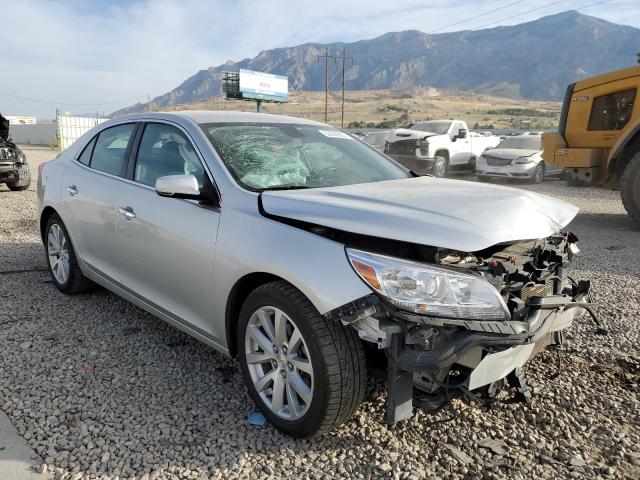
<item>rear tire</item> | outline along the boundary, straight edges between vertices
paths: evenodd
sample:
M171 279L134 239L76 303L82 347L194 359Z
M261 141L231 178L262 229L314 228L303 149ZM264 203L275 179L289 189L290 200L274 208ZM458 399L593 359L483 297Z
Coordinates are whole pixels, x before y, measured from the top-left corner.
M72 245L68 233L64 224L57 214L53 214L48 220L45 231L44 242L48 268L54 285L63 293L70 295L86 292L92 288L94 284L82 274Z
M249 295L244 303L240 313L237 335L238 356L243 376L251 397L259 409L272 424L289 435L302 438L324 433L335 428L352 417L363 399L367 380L364 348L355 330L324 318L301 292L282 280L260 286ZM283 326L278 338L277 317ZM305 382L303 389L299 390L301 378ZM271 378L265 382L260 380L265 377ZM294 336L301 339L294 343ZM305 394L298 395L303 390Z
M630 217L636 222L640 223L640 152L637 152L631 159L624 170L621 180L620 189L622 202Z

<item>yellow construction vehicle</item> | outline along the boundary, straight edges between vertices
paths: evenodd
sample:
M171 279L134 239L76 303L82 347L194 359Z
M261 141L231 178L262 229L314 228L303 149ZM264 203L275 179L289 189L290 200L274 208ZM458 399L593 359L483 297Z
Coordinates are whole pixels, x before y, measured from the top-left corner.
M570 184L579 185L597 184L606 187L620 190L623 203L628 213L635 221L640 222L640 97L640 65L581 80L567 87L561 114L558 132L543 134L543 158L545 162L563 166L565 178Z

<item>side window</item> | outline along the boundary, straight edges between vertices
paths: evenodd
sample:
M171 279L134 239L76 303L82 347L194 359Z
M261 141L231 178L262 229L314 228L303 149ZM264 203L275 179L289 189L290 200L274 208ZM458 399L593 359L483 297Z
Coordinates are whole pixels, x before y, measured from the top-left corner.
M83 164L87 166L89 166L91 158L91 156L96 140L97 137L94 137L87 145L78 158L78 161Z
M149 186L155 186L156 179L163 176L182 174L192 174L197 178L199 186L203 187L205 179L205 171L191 143L183 133L175 127L169 125L157 123L148 123L144 130L138 151L134 174L134 180Z
M95 144L91 160L90 167L103 172L124 177L126 173L126 165L127 161L126 154L128 145L135 128L135 124L125 124L106 129L100 133Z
M630 119L636 94L636 89L631 89L624 91L618 92L600 96L594 98L588 126L588 131L610 131L623 129Z

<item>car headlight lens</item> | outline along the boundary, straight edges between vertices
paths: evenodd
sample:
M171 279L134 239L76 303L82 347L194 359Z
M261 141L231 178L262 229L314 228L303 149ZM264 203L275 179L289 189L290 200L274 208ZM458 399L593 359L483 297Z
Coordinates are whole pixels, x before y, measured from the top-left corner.
M513 163L518 164L529 164L534 162L533 158L529 156L530 157L520 157Z
M402 309L425 315L443 317L479 320L507 320L510 316L507 307L496 289L482 277L426 264L346 248L348 257L354 269L362 279L366 283L375 291Z
M420 150L420 153L425 156L428 156L429 152L429 145L427 137L422 139L419 139L417 143Z

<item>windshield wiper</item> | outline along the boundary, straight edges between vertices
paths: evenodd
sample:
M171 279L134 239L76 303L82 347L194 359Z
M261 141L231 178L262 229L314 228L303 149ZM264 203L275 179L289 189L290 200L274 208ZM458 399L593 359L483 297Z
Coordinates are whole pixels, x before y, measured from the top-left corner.
M296 190L314 188L309 186L303 185L278 185L280 186L266 187L257 189L257 191L263 192L266 191L290 190Z

